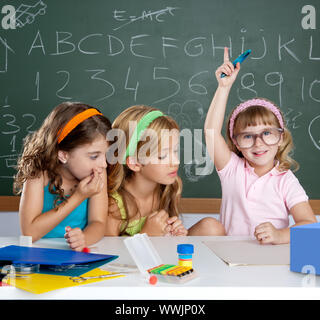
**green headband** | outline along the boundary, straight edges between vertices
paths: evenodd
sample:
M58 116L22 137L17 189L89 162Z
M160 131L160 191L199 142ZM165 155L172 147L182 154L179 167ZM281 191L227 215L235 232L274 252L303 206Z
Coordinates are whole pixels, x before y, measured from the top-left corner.
M125 163L128 156L133 156L137 147L137 145L143 133L151 123L151 122L160 117L165 115L161 112L162 111L156 110L150 112L141 118L136 127L132 135L126 150L126 153L122 162Z

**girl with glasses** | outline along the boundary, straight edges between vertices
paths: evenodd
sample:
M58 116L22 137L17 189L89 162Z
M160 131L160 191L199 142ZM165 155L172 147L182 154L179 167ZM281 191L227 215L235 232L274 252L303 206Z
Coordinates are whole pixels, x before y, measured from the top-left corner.
M209 153L216 167L221 183L222 188L221 221L225 228L227 235L253 235L261 243L281 244L290 242L289 213L294 218L295 225L299 225L317 222L313 212L309 204L307 195L298 180L290 169L298 169L298 165L290 156L290 152L293 148L292 136L286 127L282 113L274 103L266 99L258 98L247 100L236 107L228 118L226 140L221 133L228 97L232 86L240 70L239 62L235 68L229 60L228 48L225 48L224 57L224 63L217 69L215 74L218 82L218 86L207 115L205 123L206 142ZM226 77L221 78L222 73L226 74Z

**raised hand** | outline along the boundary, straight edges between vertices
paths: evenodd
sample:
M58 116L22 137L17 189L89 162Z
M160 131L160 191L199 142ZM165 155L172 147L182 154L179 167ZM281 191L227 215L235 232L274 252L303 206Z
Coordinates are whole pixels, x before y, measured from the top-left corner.
M232 63L229 59L229 55L228 48L224 48L224 63L219 67L218 68L215 73L219 86L226 87L231 87L237 76L240 69L240 63L238 62L235 68ZM226 76L222 78L221 77L222 72L223 73L227 75Z

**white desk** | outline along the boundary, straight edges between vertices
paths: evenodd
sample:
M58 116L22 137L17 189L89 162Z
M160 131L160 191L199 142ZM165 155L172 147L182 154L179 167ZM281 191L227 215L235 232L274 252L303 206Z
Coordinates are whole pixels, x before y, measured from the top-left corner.
M198 274L197 278L185 284L177 285L161 282L154 286L150 285L140 277L138 273L131 274L121 278L103 281L91 284L56 290L41 295L37 295L12 287L0 287L0 299L106 299L123 300L150 299L155 300L172 299L176 300L185 299L191 300L234 299L320 299L320 277L290 272L289 265L277 266L238 266L230 267L217 257L202 241L208 241L221 240L221 237L152 237L151 240L162 259L164 263L177 264L176 244L181 243L194 243L195 251L193 258L193 266ZM111 264L125 264L134 265L133 261L123 242L124 238L118 237L106 237L95 245L95 252L109 254L119 255L118 259L114 260ZM69 249L64 239L46 239L35 242L32 246L62 249ZM0 246L18 244L18 238L0 238ZM249 239L245 237L223 237L230 242L239 239ZM103 268L108 269L108 263Z

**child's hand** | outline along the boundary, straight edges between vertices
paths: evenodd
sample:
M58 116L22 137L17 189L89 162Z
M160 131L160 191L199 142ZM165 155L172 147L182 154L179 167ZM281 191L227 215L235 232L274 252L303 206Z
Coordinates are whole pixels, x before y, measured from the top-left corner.
M255 231L254 235L258 241L262 244L278 244L282 243L281 240L281 232L280 230L275 228L270 222L260 223L255 229Z
M72 229L71 227L66 227L65 232L66 230L64 237L69 245L71 249L75 250L76 251L82 251L86 246L86 244L84 234L80 228L76 228Z
M158 211L154 212L148 216L144 225L141 231L142 233L146 233L150 236L162 236L167 233L171 232L171 226L167 225L167 221L169 217L168 213L164 210L160 210L162 211Z
M100 174L95 170L93 170L93 174L92 174L80 181L77 187L76 192L79 194L85 199L89 198L96 194L97 194L103 189L104 183L101 174Z
M185 236L188 234L188 230L184 227L181 220L176 216L172 217L170 217L167 221L168 225L172 226L171 227L171 229L170 234L174 236Z
M237 63L236 67L235 69L233 65L231 61L230 63L229 57L228 48L224 48L224 63L217 69L215 73L219 86L224 87L231 87L237 76L240 69L240 63ZM227 75L223 78L221 78L221 73L225 73Z

